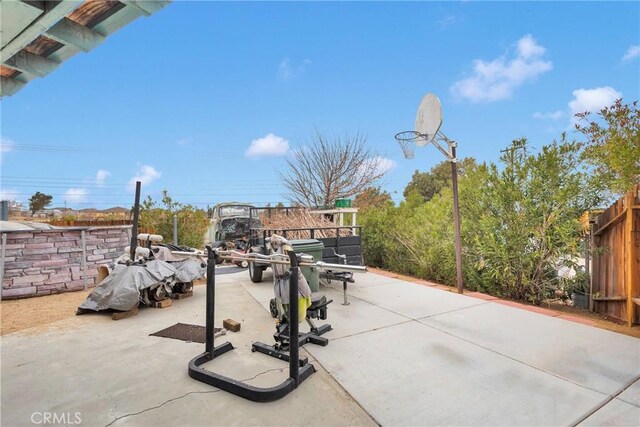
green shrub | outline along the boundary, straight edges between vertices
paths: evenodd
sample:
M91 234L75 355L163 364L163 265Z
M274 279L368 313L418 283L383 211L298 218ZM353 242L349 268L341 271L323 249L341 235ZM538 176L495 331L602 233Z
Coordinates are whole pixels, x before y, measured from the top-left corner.
M466 288L539 304L562 287L556 270L580 254L581 232L579 215L596 204L598 196L586 186L588 177L580 168L580 145L566 140L564 134L562 140L543 147L537 154L529 153L525 139L514 141L501 158L501 165L477 165L473 161L459 180L459 191L464 282ZM450 188L444 187L427 202L418 192L410 189L399 206L365 210L360 216L363 227L363 254L368 264L446 284L453 285L456 280L452 193Z
M142 203L140 214L140 226L146 228L153 230L154 233L162 235L165 243L169 243L173 242L173 216L177 215L178 237L178 244L196 248L203 248L205 234L209 224L209 220L205 211L194 207L188 204L184 205L178 202L174 202L168 194L167 190L163 190L163 194L162 203L164 208L158 207L155 201L149 195Z

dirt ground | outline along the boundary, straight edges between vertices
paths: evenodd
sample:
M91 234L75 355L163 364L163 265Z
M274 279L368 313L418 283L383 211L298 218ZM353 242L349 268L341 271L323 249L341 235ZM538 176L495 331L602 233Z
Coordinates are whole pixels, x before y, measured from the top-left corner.
M77 308L86 298L90 292L90 291L80 291L30 298L10 300L3 300L0 304L0 335L3 335L34 327L37 327L55 322L74 316Z
M31 328L38 327L59 321L74 316L78 307L87 297L91 293L92 289L84 291L69 292L39 297L10 300L4 300L0 302L0 336L11 333ZM202 285L206 283L205 280L196 280L194 285Z
M627 335L638 338L640 338L640 326L629 327L606 318L596 313L593 313L589 311L560 303L553 303L548 306L544 304L542 307L572 315L581 317L595 322L597 327L611 331Z

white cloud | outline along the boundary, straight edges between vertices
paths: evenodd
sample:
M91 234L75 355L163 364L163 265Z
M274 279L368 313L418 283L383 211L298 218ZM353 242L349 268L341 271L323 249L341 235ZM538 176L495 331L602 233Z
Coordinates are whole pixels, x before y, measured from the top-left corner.
M541 56L546 52L546 48L543 47L537 44L535 39L529 34L518 40L517 47L519 56L525 59L534 58Z
M85 201L87 194L87 190L82 188L69 188L64 194L64 201L71 203L79 203Z
M266 136L252 141L245 153L245 157L272 156L281 156L287 153L289 149L289 142L285 139L272 133L270 133Z
M16 190L5 188L0 188L0 200L5 200L12 201L21 202L19 195L20 193Z
M9 152L13 150L15 143L13 140L0 136L0 152Z
M363 170L371 168L375 168L376 174L385 174L395 168L396 162L390 159L380 156L376 156L378 157L369 158L360 166Z
M617 91L611 87L607 86L590 89L577 89L572 92L574 98L568 103L571 114L572 123L576 122L575 114L588 111L591 112L598 112L604 107L612 105L617 99L622 98L622 93Z
M557 110L559 111L543 113L539 112L535 112L532 116L534 119L545 120L558 120L564 117L565 117L566 113L563 111Z
M630 61L635 58L640 57L640 45L631 45L626 52L622 59L622 61Z
M480 59L475 60L472 75L454 83L450 89L454 95L475 102L493 102L511 97L514 90L526 82L534 80L540 75L551 70L553 66L552 62L542 58L546 51L544 47L538 44L531 34L527 34L517 42L516 54L513 58L503 57L487 62Z
M109 171L101 169L97 171L95 181L98 186L104 186L104 184L105 180L112 174Z
M157 171L153 166L146 165L142 165L128 183L127 187L130 192L135 190L136 181L140 181L142 186L148 185L155 181L161 177L161 172Z
M440 30L444 30L456 23L457 19L458 18L454 15L450 14L437 21L437 24Z
M289 80L294 78L300 75L305 72L307 68L311 63L310 59L305 59L299 64L294 64L289 58L285 57L279 64L277 74L279 78L285 80Z
M0 161L1 163L4 156L4 153L12 152L15 146L15 142L11 139L0 136Z
M189 145L191 141L191 139L189 138L183 138L178 141L177 144L181 146Z

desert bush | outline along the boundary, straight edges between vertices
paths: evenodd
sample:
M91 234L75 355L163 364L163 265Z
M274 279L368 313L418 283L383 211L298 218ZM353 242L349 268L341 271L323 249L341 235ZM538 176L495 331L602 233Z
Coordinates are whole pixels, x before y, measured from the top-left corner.
M169 195L167 190L163 190L161 203L163 207L159 207L157 203L149 196L141 203L140 218L140 226L151 230L155 233L163 236L164 242L169 243L173 241L173 216L177 215L178 237L178 243L189 247L202 248L204 244L204 237L209 224L206 212L189 204L184 204L174 201Z

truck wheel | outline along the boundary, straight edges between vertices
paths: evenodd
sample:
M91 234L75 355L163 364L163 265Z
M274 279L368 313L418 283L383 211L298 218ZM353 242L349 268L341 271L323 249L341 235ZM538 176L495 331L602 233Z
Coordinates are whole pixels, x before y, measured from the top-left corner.
M248 271L249 269L250 278L253 283L260 283L262 280L263 271L263 267L259 266L252 262L249 262Z

